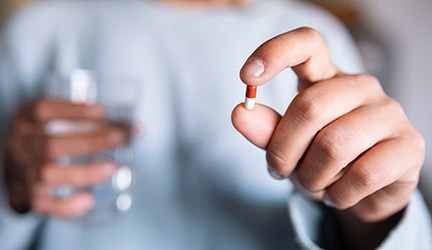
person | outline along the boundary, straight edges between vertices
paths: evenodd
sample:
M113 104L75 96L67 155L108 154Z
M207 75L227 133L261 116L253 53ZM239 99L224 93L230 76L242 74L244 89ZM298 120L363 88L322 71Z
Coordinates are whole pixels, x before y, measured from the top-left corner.
M0 60L1 130L3 141L4 188L0 212L0 240L3 249L317 249L428 249L432 248L430 219L421 196L416 189L425 149L423 138L407 119L400 105L385 94L376 78L364 73L353 42L341 24L320 9L302 3L287 1L160 0L155 2L147 1L52 1L39 3L20 12L8 25ZM135 75L143 86L137 106L136 119L145 129L145 135L134 143L136 155L136 183L133 191L135 200L130 212L112 222L92 227L84 227L73 220L89 211L94 204L94 197L87 193L79 193L64 199L54 198L49 190L59 185L88 186L108 180L116 170L116 166L100 162L63 169L51 160L60 155L84 155L124 144L124 134L112 128L81 136L49 136L44 133L44 125L54 119L75 119L102 122L106 112L98 105L81 105L41 97L44 77L49 73L66 74L76 68L92 69L101 74ZM258 85L258 103L252 111L240 103L245 87L237 78L240 67L240 78L246 85ZM230 116L234 126L248 142L231 127Z

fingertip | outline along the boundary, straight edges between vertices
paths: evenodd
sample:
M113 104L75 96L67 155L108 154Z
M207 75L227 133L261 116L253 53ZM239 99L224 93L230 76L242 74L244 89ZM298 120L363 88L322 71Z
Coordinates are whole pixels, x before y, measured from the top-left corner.
M136 139L140 139L144 137L146 133L146 129L145 128L142 124L138 123L137 123L133 125L132 132L133 139L138 140Z
M70 212L69 216L81 216L85 214L93 208L95 203L95 199L93 195L89 193L80 193L82 194L78 194L71 197Z
M264 61L261 57L257 56L251 56L246 62L243 66L240 71L240 79L245 83L249 85L260 85L261 83L260 78L264 75L266 67Z
M246 109L244 103L241 103L237 105L236 106L233 110L231 116L231 121L234 127L238 130L237 124L240 122L243 117L242 114Z
M105 179L109 178L113 176L117 170L117 168L118 168L116 164L112 162L107 162L102 164L99 170L100 171L100 175Z
M274 130L279 122L281 117L277 112L272 109L268 107L263 105L257 104L254 109L250 110L245 108L244 103L239 103L234 109L231 117L233 125L238 131L256 146L262 148L266 148L269 142Z
M255 123L250 119L253 119L255 115L251 114L257 107L256 105L255 108L250 110L246 108L245 103L243 102L239 104L233 109L231 116L231 120L234 127L241 133L242 133L243 128L248 125L246 124L253 123L251 124Z

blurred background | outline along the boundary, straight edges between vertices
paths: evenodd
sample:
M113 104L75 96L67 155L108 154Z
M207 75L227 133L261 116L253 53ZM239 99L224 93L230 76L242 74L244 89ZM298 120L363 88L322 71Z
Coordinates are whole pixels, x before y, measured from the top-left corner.
M308 0L308 1L326 8L344 22L351 32L356 41L364 60L367 71L380 79L388 94L400 102L404 107L412 123L421 131L427 142L426 160L422 175L421 186L430 206L432 204L432 152L430 148L432 144L432 98L429 94L432 90L432 82L429 74L432 70L432 19L432 0L382 0L378 1L370 0ZM3 27L8 17L14 12L26 5L37 0L0 0L0 29Z

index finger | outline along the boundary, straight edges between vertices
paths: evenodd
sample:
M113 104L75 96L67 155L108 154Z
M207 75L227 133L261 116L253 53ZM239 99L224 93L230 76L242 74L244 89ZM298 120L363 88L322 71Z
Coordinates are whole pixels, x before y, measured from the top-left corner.
M301 83L309 84L332 78L340 73L339 69L332 63L328 50L324 41L319 32L311 28L303 27L298 29L282 34L271 39L260 46L254 51L240 71L240 77L242 81L248 85L261 85L269 81L279 73L285 69L291 67L297 75ZM302 86L303 89L308 86Z
M41 99L26 105L21 108L18 112L18 119L23 119L31 121L40 122L46 122L55 119L71 119L78 120L82 119L99 121L105 119L105 112L103 108L99 105L76 104L65 100L57 99Z

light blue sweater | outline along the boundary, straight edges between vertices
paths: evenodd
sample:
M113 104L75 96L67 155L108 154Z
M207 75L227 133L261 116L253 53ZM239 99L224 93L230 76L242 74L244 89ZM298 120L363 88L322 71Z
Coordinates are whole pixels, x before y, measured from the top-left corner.
M334 62L343 70L350 73L359 72L362 68L353 43L346 31L337 21L319 9L294 2L260 1L246 8L210 10L202 9L178 9L150 2L125 0L121 1L52 1L31 6L14 17L8 27L0 56L0 126L3 133L10 124L10 118L17 105L40 94L44 77L51 72L66 73L75 68L90 68L102 74L134 75L143 86L135 119L145 127L146 136L135 143L136 159L136 181L133 191L136 202L127 214L113 222L93 227L84 227L72 221L53 218L43 219L32 214L16 215L9 209L2 191L0 214L0 250L26 249L36 236L38 249L48 250L187 249L319 249L316 244L320 235L321 206L295 193L289 181L275 181L267 174L264 153L247 142L230 124L230 114L235 105L242 101L245 87L239 80L238 71L250 53L264 41L276 35L301 26L310 26L320 31L326 40ZM429 217L420 194L416 192L403 218L379 249L432 249ZM271 106L282 113L296 93L296 79L293 73L287 70L266 86L260 87L258 101Z

